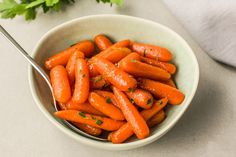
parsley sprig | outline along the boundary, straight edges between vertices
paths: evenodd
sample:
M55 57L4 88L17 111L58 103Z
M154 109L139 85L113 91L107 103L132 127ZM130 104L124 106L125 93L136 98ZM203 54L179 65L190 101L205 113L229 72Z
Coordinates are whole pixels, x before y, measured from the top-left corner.
M71 4L75 3L75 0L20 0L19 2L14 0L2 0L4 1L0 2L0 10L1 18L9 19L15 18L16 15L21 15L25 17L25 20L32 20L36 18L37 12L40 8L42 9L44 13L47 13L49 11L58 11L62 10L63 7L69 4ZM100 2L104 3L107 3L119 5L122 5L123 1L124 0L96 0L99 4Z

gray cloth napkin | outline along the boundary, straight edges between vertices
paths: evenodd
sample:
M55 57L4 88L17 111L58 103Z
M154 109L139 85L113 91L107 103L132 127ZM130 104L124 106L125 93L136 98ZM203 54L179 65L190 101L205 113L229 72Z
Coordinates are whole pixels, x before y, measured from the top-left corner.
M213 58L219 61L232 66L236 67L236 0L173 0L163 0L166 5L192 35L195 39L206 52Z

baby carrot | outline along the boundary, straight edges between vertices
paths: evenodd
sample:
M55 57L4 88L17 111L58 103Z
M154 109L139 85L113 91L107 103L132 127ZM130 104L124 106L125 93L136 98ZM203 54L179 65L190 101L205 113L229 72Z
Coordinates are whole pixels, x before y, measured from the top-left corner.
M54 113L54 115L62 119L63 119L74 122L91 125L91 126L99 128L110 131L113 131L119 129L124 123L123 121L119 121L104 117L92 115L91 114L87 114L81 111L73 110L65 110L61 111L58 111Z
M76 51L78 50L74 51L70 57L66 66L66 68L70 82L71 86L74 82L75 78L75 63L78 58L84 58L84 54L80 51Z
M163 62L149 58L143 57L141 57L141 61L149 64L155 66L159 67L165 70L171 74L174 74L176 71L176 66L173 64L165 62Z
M164 111L162 110L160 111L156 114L149 120L147 122L148 126L151 127L152 127L162 122L165 118L165 116L166 116Z
M113 64L109 61L103 58L99 57L95 57L93 60L94 63L96 68L103 77L104 79L108 81L113 85L117 87L123 91L129 91L134 89L135 87L136 89L137 82L132 76L123 71L119 69Z
M172 59L172 55L170 51L165 48L164 48L157 46L146 44L133 42L131 48L132 46L132 50L136 52L145 57L151 58L154 59L161 61L163 61L167 62L171 60Z
M142 108L147 109L151 107L153 103L153 96L148 92L144 90L140 89L136 89L132 92L126 92L127 96L129 97L131 101L135 101L133 102L138 106Z
M106 99L106 101L110 101L109 102L111 101L113 105L114 105L119 108L120 108L118 103L117 102L117 101L113 93L111 92L99 90L95 90L94 92L95 92Z
M177 89L165 84L155 81L147 79L141 79L140 77L139 82L139 86L143 89L150 91L153 94L158 98L160 98L167 97L169 101L170 104L175 105L181 104L183 102L184 98L185 97L183 93Z
M172 79L168 79L170 80L160 82L170 86L174 88L177 88L173 80Z
M83 103L87 100L89 93L89 74L88 67L86 61L86 60L78 58L75 64L75 86L73 95L72 100L78 103Z
M120 109L113 105L111 101L108 99L106 99L103 97L94 92L91 92L89 96L89 100L88 98L90 104L95 108L109 117L116 120L123 120L125 119L123 114Z
M72 53L77 50L80 51L82 51L86 57L91 57L93 55L94 51L94 45L91 41L87 40L83 41L82 41L70 47L65 50L64 50L49 58L45 61L45 65L46 69L50 70L52 68L57 65L61 65L65 66L67 63Z
M53 90L53 94L54 94L56 100L60 103L66 103L71 97L71 90L67 73L66 69L63 66L59 65L52 68L52 70L50 72L50 77Z
M114 44L113 47L129 47L131 42L129 39L124 39L126 40L122 40Z
M110 84L104 80L106 79L103 79L102 75L97 75L99 76L91 77L90 80L90 89L101 89L106 86Z
M108 60L113 63L119 62L120 60L126 56L131 53L131 50L127 48L123 47L119 47L115 48L111 48L111 50L101 56L102 57Z
M90 125L78 123L73 122L74 125L85 132L89 134L94 136L98 136L102 133L102 129L94 127Z
M167 98L163 98L155 102L153 106L151 107L153 108L143 110L142 112L141 110L141 114L142 116L145 120L146 121L148 120L161 110L167 105L168 100Z
M124 58L119 62L119 68L120 68L126 72L132 75L139 77L143 77L152 79L157 80L166 80L170 79L171 75L169 73L162 69L158 67L153 66L145 63L140 62L138 59L140 56L136 53L132 53L130 54Z
M81 103L77 103L72 100L71 100L67 102L66 105L66 109L71 110L77 110L85 112L91 114L102 116L104 116L104 114L93 107L89 102Z
M121 109L126 119L131 126L134 132L139 139L141 139L146 138L149 134L149 129L145 121L138 111L134 106L129 100L125 94L117 88L115 87L112 88L117 101L118 102Z
M99 49L100 50L102 51L113 45L111 41L104 35L98 34L100 35L95 36L94 40L95 42L95 43Z
M113 142L111 143L121 143L125 141L127 139L132 136L134 132L133 133L132 126L128 122L123 125L116 131L112 132L109 136L109 140ZM165 107L168 101L166 98L165 98L153 103L155 104L151 107L153 108L143 110L140 114L141 114L145 121L149 120L152 117Z

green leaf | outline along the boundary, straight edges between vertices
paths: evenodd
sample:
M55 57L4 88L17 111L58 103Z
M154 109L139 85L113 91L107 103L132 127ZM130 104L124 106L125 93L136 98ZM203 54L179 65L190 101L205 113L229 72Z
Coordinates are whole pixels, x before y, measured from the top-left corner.
M25 6L27 5L22 4L18 4L16 5L11 8L6 10L5 8L4 12L3 10L1 16L3 18L13 18L17 15L21 15L21 14L25 13Z
M35 7L45 2L45 0L37 0L32 2L26 6L26 9Z
M16 6L18 4L14 1L16 0L3 0L0 4L0 12L4 12L2 11L10 9Z
M119 6L123 5L123 0L110 0L110 2L115 4Z
M44 3L42 4L43 12L46 13L48 12L50 8L45 5L47 4Z
M32 20L36 18L36 13L35 8L31 8L27 10L25 14L25 19L28 20Z
M111 98L109 97L106 98L106 103L112 103Z
M60 1L58 0L46 0L46 6L50 7L51 6L52 6Z
M52 8L54 9L52 10L59 11L60 11L62 6L62 2L60 0L59 2L55 4Z
M104 121L98 120L96 120L96 124L100 126L103 122Z

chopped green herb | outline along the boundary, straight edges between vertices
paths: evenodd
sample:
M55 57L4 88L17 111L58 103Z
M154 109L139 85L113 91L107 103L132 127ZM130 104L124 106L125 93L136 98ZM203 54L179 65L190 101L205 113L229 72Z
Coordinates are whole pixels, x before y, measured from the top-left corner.
M133 99L131 97L130 101L133 105L135 103Z
M135 59L131 59L131 62L137 62L137 60Z
M87 74L82 74L83 79L86 75Z
M118 67L118 63L113 64L117 67Z
M107 84L106 82L103 86L103 88L105 88L109 86L108 82Z
M79 112L79 114L82 118L86 118L85 112Z
M129 87L128 90L129 92L133 92L135 90L133 88Z
M79 73L82 73L82 69L79 69Z
M91 114L91 119L94 120L96 120L96 118L92 115Z
M102 76L99 77L95 79L95 83L96 83L102 80Z
M159 102L160 105L164 103L163 102L161 99Z
M107 97L106 100L107 103L112 103L111 100L111 98L109 97Z
M151 98L149 99L148 99L146 103L147 105L150 104L151 104L152 100Z
M100 120L96 120L96 124L99 125L100 125L104 122Z

